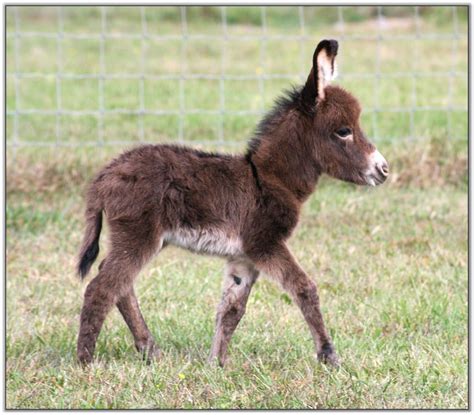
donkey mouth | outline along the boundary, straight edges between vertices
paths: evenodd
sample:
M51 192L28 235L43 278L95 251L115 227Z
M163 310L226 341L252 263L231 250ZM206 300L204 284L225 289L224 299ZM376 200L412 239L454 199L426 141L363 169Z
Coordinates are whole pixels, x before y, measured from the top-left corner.
M379 174L369 174L365 176L365 181L367 185L372 186L377 186L385 182L387 175Z

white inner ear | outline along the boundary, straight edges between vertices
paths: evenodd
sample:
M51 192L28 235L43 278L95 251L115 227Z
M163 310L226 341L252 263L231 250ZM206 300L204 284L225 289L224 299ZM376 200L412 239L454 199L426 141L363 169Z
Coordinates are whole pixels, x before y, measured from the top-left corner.
M334 68L332 67L331 58L327 54L326 49L322 49L319 53L317 57L318 73L318 95L320 99L324 99L324 89L337 75L337 69L336 62L334 62Z

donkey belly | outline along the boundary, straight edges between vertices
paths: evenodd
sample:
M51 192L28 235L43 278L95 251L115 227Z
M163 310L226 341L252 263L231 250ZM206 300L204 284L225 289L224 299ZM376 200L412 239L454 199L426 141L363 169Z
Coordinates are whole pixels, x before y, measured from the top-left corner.
M242 254L242 241L238 236L228 233L221 229L211 228L200 229L184 228L180 228L171 231L167 231L164 235L164 242L190 250L194 252L212 255L223 256L237 256Z

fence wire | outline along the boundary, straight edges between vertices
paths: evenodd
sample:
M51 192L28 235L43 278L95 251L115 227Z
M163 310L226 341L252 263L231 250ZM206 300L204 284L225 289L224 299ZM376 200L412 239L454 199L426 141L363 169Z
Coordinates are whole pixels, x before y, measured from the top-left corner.
M11 46L11 53L7 55L7 81L12 91L7 98L7 146L15 148L41 146L82 146L125 145L140 142L156 142L155 138L145 127L147 117L177 117L178 127L174 135L167 134L169 141L226 147L241 146L243 142L229 136L226 127L226 116L261 116L269 108L268 99L274 95L267 87L268 81L304 82L310 69L310 47L320 40L307 25L308 6L295 6L298 23L289 30L269 30L268 19L275 7L259 7L261 24L259 33L233 33L230 29L227 7L219 7L220 21L206 33L197 33L188 29L194 22L188 14L190 7L179 7L180 22L176 26L173 33L153 33L149 30L151 6L140 6L140 33L108 31L108 25L113 23L108 6L100 6L100 27L96 27L96 31L76 33L65 30L65 17L70 7L57 7L55 21L49 30L36 30L31 18L22 19L23 7L8 6L7 11L7 41ZM346 82L370 81L373 105L363 110L370 121L372 139L415 139L418 135L419 113L443 114L445 121L441 123L446 136L452 139L465 139L464 134L453 128L453 114L461 114L462 120L467 117L467 100L455 98L464 95L462 88L467 80L467 67L459 64L460 58L468 55L462 43L467 41L467 32L459 24L459 7L451 6L450 23L442 23L450 29L433 33L424 29L419 6L413 6L410 15L403 20L414 27L408 32L387 30L391 18L384 14L391 6L378 6L372 19L377 24L360 34L350 30L352 23L345 18L351 7L338 6L336 17L327 30L328 34L339 40L341 49L339 82L344 86ZM65 42L77 42L94 41L99 43L99 63L97 72L77 73L66 70L64 52ZM147 66L149 42L173 42L180 41L179 66L170 73L149 73ZM109 71L106 51L110 41L136 41L140 43L138 71ZM97 105L79 109L65 107L65 81L93 80L97 81ZM299 68L297 73L278 73L267 67L270 42L281 42L281 48L285 48L285 42L296 42L299 46L299 53L293 57ZM215 109L188 107L187 82L197 80L217 81L219 90ZM117 80L138 81L138 98L136 108L110 107L106 94L107 82ZM178 106L158 109L147 107L147 81L177 81ZM246 109L236 109L226 105L230 95L226 92L226 83L235 81L257 82L258 104ZM190 70L188 52L194 41L220 45L220 55L212 65L212 71L204 72ZM36 47L49 40L56 42L55 55L47 58L56 61L56 71L35 70L34 65L25 65L20 58L33 52L30 40L37 41ZM30 94L26 82L53 79L55 84L54 107L29 108ZM344 55L347 42L373 45L375 56L373 70L358 71ZM255 41L259 46L258 55L246 57L256 69L253 73L234 73L226 69L235 63L229 55L231 49ZM107 116L136 117L137 123L133 139L108 139L105 134ZM425 59L427 48L420 49L424 42L450 42L450 54L440 54L444 70L419 69L419 63ZM405 70L388 71L383 67L386 51L399 42L409 45L410 53L399 57L410 62ZM97 123L96 138L76 131L76 139L72 142L68 137L69 117L92 117ZM210 117L217 120L216 136L206 137L197 133L191 140L186 130L192 124L186 121L190 115L206 121ZM437 99L432 103L425 97L420 101L420 83L439 78L446 87L443 99ZM389 80L400 82L399 87L408 98L398 105L383 105L386 93L381 84ZM49 123L54 118L54 137L34 126L28 126L31 137L26 137L22 127L30 116L42 117L43 123ZM387 127L389 123L380 121L391 114L403 114L407 127L400 129ZM422 93L428 96L430 88L425 87ZM75 93L81 93L79 84Z

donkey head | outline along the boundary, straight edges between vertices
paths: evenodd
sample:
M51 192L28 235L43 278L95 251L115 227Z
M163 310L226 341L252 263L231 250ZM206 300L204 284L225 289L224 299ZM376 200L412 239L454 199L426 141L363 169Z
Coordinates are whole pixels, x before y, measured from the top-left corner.
M312 70L302 91L303 100L312 108L312 118L311 139L314 151L314 156L322 171L336 178L353 183L375 186L384 182L388 175L388 165L385 159L372 143L367 140L359 124L361 109L360 105L356 98L342 88L328 85L337 73L335 62L338 46L337 40L323 40L318 45L314 53Z

